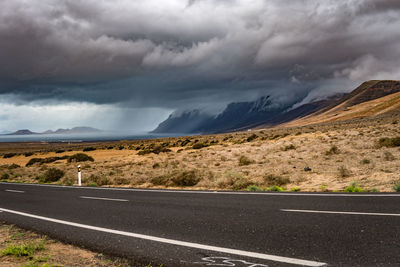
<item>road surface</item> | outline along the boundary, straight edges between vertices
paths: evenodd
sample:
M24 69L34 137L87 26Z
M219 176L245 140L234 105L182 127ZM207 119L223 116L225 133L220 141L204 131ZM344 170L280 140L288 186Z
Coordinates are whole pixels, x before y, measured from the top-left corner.
M227 192L90 188L0 183L0 220L49 235L54 238L104 253L125 257L131 260L135 267L150 263L154 266L227 266L254 267L277 266L400 266L400 193L384 194L280 193Z

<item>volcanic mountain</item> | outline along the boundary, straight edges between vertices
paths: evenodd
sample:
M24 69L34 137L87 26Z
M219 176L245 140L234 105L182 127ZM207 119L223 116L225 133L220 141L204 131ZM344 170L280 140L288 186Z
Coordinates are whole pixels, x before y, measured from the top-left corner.
M171 114L169 118L160 124L153 132L160 133L210 133L234 131L252 128L258 128L271 127L279 125L292 126L297 126L330 121L344 120L366 116L373 116L398 109L399 105L400 81L386 80L375 80L365 82L348 94L336 94L325 99L305 104L293 109L292 106L296 103L289 103L285 105L276 105L269 96L262 97L253 102L244 102L232 103L227 106L224 111L217 115L209 115L198 110L185 112L179 115Z

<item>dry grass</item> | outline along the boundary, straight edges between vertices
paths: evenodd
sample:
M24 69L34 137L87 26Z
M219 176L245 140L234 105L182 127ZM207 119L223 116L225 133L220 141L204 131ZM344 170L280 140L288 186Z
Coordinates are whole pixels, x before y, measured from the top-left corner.
M354 121L292 128L266 129L226 134L157 139L151 140L81 144L77 147L58 147L53 144L48 146L42 145L41 151L32 151L36 154L27 157L21 154L8 158L0 158L0 179L17 182L38 182L37 177L53 167L60 169L66 174L57 183L70 185L76 183L76 163L60 160L47 164L35 164L30 167L23 167L33 157L45 158L57 156L72 155L82 150L85 146L96 147L96 150L84 152L94 158L94 162L81 162L84 185L139 187L213 189L244 190L250 185L256 185L262 188L278 185L290 189L296 187L303 191L343 191L353 180L367 190L375 188L380 191L393 191L393 185L399 180L400 164L396 159L400 158L399 147L376 146L382 138L393 138L399 135L399 124L393 122L397 118L387 117L380 119ZM23 153L22 148L12 149L5 144L0 144L0 153ZM66 151L61 153L54 152L62 148Z

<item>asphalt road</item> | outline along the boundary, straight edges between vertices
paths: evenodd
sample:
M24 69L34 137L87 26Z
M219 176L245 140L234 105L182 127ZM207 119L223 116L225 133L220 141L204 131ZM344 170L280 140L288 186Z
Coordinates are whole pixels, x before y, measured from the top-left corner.
M136 267L145 264L169 266L229 266L252 267L275 266L400 266L400 194L355 194L273 193L147 190L63 187L55 186L0 183L0 220L43 233L55 238L100 252L129 258Z

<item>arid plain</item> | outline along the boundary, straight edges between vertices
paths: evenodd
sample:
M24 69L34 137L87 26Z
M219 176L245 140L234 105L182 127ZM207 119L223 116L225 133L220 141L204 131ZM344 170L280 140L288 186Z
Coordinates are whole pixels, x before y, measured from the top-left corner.
M41 182L68 185L77 184L77 165L81 164L83 184L91 186L111 186L149 188L171 188L229 190L343 191L352 184L363 191L393 191L400 179L400 151L396 139L399 134L399 117L397 112L376 117L318 124L299 127L283 127L213 135L205 135L137 141L124 141L100 143L28 143L0 144L0 152L4 155L0 159L0 176L3 181L35 183ZM83 152L94 160L78 162L69 156ZM32 160L34 157L48 160Z

